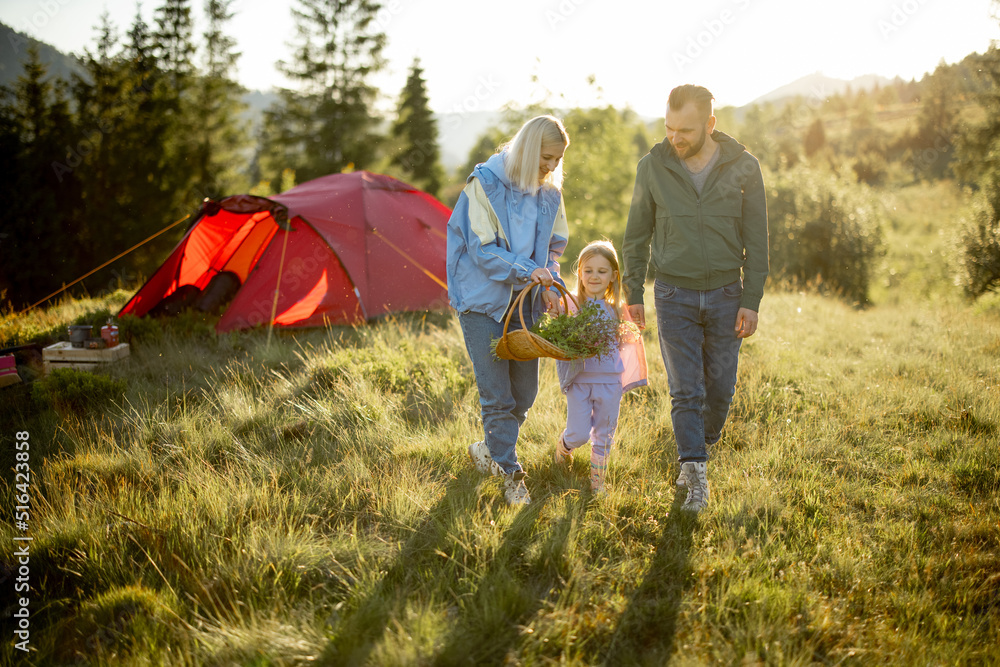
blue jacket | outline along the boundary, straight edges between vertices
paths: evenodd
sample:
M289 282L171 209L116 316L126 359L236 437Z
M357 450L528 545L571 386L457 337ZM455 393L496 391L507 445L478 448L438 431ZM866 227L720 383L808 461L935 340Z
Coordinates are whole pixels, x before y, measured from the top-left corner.
M515 291L529 285L531 272L540 267L547 268L560 283L558 259L567 245L568 228L560 191L550 187L543 187L534 196L522 191L508 181L503 164L506 153L498 153L474 169L454 208L448 224L447 243L447 279L451 306L460 312L470 311L484 313L500 323ZM535 236L532 253L528 256L512 252L511 236L512 222L531 214L535 215ZM535 299L537 315L541 299ZM484 193L487 206L482 205Z

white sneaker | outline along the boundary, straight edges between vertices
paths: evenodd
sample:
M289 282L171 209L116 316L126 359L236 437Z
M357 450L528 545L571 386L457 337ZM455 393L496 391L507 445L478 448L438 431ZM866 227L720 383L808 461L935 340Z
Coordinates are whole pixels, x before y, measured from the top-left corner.
M512 505L525 505L530 503L530 497L524 483L526 476L524 472L519 470L504 476L505 500Z
M681 471L676 481L676 486L679 487L684 488L688 486L688 478L685 472L682 467ZM710 457L712 446L711 444L706 443L706 452Z
M707 507L710 495L709 484L707 478L707 462L683 462L681 468L681 476L685 477L686 485L688 490L686 499L681 509L698 512Z
M481 473L491 475L504 475L503 470L492 458L486 445L485 441L479 441L469 445L468 452L470 457L476 470Z

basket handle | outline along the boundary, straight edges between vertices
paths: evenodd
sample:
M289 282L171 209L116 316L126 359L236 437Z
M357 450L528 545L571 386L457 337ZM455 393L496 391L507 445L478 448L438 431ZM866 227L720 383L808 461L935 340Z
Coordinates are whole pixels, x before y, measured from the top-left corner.
M515 308L517 308L522 329L525 329L523 314L523 304L526 294L535 287L540 286L540 283L535 283L521 290L509 309L504 321L503 333L502 336L506 337L508 330L509 322ZM579 305L571 293L559 283L554 280L553 285L557 290L561 292L561 298L563 302L565 311L569 312L569 304L567 300L571 300L578 309Z

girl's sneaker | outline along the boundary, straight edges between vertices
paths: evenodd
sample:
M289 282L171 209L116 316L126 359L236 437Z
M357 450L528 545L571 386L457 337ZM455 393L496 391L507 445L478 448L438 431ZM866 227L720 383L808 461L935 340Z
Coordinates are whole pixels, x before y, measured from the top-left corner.
M555 449L554 456L554 462L558 465L566 465L570 463L572 459L572 451L565 446L563 436L561 435Z
M605 483L606 467L599 467L592 464L590 476L591 490L594 495L602 495L606 494Z
M523 471L519 470L508 475L504 475L504 480L505 498L508 504L513 505L525 505L530 503L530 497L524 483L526 475Z

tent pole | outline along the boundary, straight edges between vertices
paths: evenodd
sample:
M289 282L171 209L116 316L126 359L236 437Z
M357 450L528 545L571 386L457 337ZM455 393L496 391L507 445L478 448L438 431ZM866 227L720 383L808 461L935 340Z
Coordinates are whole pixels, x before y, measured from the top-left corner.
M273 331L281 280L283 272L283 267L288 237L291 230L280 230L284 232L283 239L282 250L279 263L279 268L272 307L271 315L269 321L269 325L267 341L267 346L269 349Z

